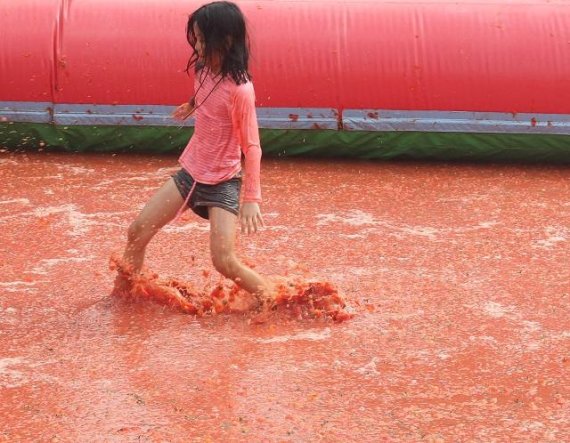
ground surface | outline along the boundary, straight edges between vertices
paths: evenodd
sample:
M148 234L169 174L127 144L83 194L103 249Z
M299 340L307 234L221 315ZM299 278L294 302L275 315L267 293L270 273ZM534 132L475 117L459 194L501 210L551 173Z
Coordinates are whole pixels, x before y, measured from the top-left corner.
M126 227L155 189L176 169L173 157L2 153L0 161L0 441L120 442L207 441L231 442L570 441L570 240L570 169L553 167L268 160L263 165L265 232L240 240L240 250L263 274L302 274L305 268L310 278L333 283L356 307L356 318L341 324L280 319L256 327L238 315L195 318L149 302L131 303L111 296L113 276L108 270L109 255L122 249ZM187 223L168 226L149 247L148 264L158 273L208 285L202 271L211 271L207 249L208 224L194 217Z

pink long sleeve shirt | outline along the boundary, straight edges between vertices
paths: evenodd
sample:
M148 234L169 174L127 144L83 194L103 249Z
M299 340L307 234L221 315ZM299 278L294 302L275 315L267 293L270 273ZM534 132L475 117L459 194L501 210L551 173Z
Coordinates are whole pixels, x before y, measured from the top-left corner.
M198 183L215 184L228 180L237 175L241 169L241 152L245 158L245 175L243 185L243 202L261 202L260 171L261 150L255 105L255 94L252 82L238 85L230 78L221 79L208 71L196 73L195 86L196 92L195 131L188 144L179 159L179 163ZM204 82L200 88L200 80Z

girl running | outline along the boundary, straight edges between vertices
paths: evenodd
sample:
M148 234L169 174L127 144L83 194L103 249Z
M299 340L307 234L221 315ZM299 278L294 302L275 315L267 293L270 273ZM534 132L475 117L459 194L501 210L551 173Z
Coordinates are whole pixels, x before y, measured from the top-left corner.
M251 293L259 297L268 290L267 282L261 276L238 260L235 250L235 241L238 218L243 232L247 234L256 232L264 224L261 213L260 166L261 152L255 107L254 89L248 69L249 52L247 31L243 14L233 2L218 1L201 6L189 17L186 32L188 41L193 51L186 70L193 69L195 74L194 94L190 101L179 106L173 113L173 118L182 121L193 115L195 119L195 131L179 160L181 167L154 195L128 229L128 238L123 260L134 273L140 273L148 243L161 228L190 207L197 215L210 220L210 247L213 264L217 271ZM244 156L245 174L241 172L242 152ZM243 182L243 195L240 209L240 191Z

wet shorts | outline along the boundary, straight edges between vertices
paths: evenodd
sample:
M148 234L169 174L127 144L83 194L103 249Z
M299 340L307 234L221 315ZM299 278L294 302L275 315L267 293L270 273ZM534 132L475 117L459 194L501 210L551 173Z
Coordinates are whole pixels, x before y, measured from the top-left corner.
M187 206L202 218L209 219L208 207L220 207L236 215L239 213L239 200L241 185L241 177L237 176L229 180L215 185L210 185L197 183L188 202ZM183 199L186 200L195 180L192 177L185 169L182 169L172 176L172 177Z

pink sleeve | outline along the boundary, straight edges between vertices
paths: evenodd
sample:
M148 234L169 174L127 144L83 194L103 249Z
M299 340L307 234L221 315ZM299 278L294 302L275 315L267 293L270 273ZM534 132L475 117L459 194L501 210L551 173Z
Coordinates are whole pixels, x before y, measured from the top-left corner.
M238 86L232 104L232 119L245 159L244 198L244 202L261 202L260 169L260 165L262 153L260 145L259 132L255 107L255 95L251 82Z

